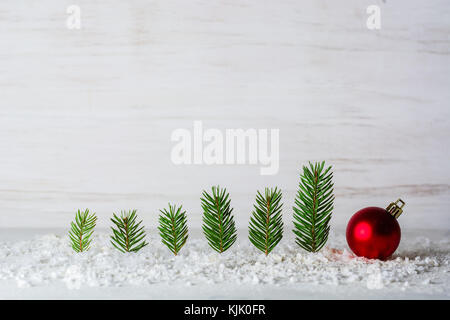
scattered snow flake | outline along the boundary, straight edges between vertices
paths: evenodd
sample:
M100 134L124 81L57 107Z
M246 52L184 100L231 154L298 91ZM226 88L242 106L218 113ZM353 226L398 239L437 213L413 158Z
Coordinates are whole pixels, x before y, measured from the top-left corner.
M395 288L402 290L408 287L420 288L426 293L441 287L447 288L449 268L449 241L432 242L425 238L409 243L402 242L403 251L399 250L393 258L387 261L372 260L357 257L346 248L344 235L336 241L330 240L329 245L317 253L309 253L287 241L282 242L267 257L256 249L249 243L240 243L223 254L214 253L203 239L191 239L176 258L155 238L150 238L152 245L146 247L138 253L122 254L109 245L109 235L98 233L91 250L78 254L72 251L66 237L51 235L37 237L30 241L8 242L0 242L0 279L15 281L18 287L43 286L59 282L74 290L84 287L146 286L156 284L182 283L187 286L196 285L216 285L221 283L259 286L268 285L282 286L326 285L332 286L361 285L370 289Z

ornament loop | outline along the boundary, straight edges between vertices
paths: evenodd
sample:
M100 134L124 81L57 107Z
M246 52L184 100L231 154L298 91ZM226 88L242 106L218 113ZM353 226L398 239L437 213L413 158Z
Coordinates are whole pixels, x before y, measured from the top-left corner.
M391 215L397 219L402 214L404 205L405 205L405 202L399 198L396 202L394 202L390 203L388 207L386 209ZM398 204L400 203L401 205Z

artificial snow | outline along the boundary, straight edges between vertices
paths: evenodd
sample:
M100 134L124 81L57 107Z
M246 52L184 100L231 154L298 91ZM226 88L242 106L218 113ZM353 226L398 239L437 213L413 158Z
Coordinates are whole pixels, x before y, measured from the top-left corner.
M189 240L178 256L174 256L154 237L149 237L150 244L139 252L123 254L115 249L109 242L109 234L99 233L95 235L91 250L81 253L74 253L70 247L67 236L51 234L39 236L32 240L8 242L0 242L0 280L13 281L19 288L42 287L63 284L67 289L78 290L82 288L131 286L138 287L151 287L155 285L179 285L190 287L222 284L240 286L250 285L260 287L268 285L280 287L314 285L359 287L374 291L389 288L399 288L403 290L414 287L430 292L433 288L448 296L449 260L449 238L434 242L426 238L418 238L408 245L406 250L400 250L388 261L371 260L355 257L346 247L343 235L334 239L320 253L309 253L297 247L292 239L284 239L267 257L253 247L244 239L222 255L214 252L200 236Z

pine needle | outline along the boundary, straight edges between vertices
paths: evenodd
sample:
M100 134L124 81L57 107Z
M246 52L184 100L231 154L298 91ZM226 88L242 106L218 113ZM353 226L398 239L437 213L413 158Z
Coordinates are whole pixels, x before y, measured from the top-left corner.
M257 191L256 202L250 221L249 232L249 239L256 248L264 252L266 256L270 253L277 244L281 241L283 234L282 207L281 201L282 195L281 190L265 188L265 192L264 195Z
M121 211L120 217L113 213L113 218L110 220L116 225L117 229L111 227L113 234L111 237L111 244L117 249L122 252L137 252L148 244L145 240L145 233L144 226L140 226L142 222L142 220L137 223L136 222L137 215L135 210L125 212L127 211Z
M229 249L234 243L237 237L235 224L230 205L231 202L230 197L225 188L223 190L218 186L216 187L212 187L212 193L210 194L205 191L203 191L201 202L203 210L203 224L202 228L205 236L211 248L220 253L221 253Z
M303 165L303 173L300 180L299 187L295 200L294 211L294 229L293 231L296 236L296 243L304 249L310 252L317 252L327 243L330 228L329 223L332 214L334 198L331 166L324 170L325 162L313 164L309 163L309 167Z
M182 210L182 206L178 207L178 209L175 205L171 206L169 202L169 209L160 210L161 214L159 217L159 229L163 244L165 244L174 255L177 255L186 242L188 237L188 233L186 212Z
M87 209L83 211L78 210L75 216L75 221L71 223L71 229L69 233L69 236L73 250L77 252L81 252L89 250L92 239L91 238L95 228L97 219L95 213L89 214L89 210Z

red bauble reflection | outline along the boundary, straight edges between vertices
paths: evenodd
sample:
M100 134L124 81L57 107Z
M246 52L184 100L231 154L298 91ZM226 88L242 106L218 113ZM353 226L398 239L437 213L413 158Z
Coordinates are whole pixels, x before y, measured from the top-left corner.
M384 260L393 254L400 242L401 234L401 230L396 218L394 217L385 209L377 207L367 207L356 212L349 221L346 232L346 236L349 247L356 255L372 259L379 259Z

